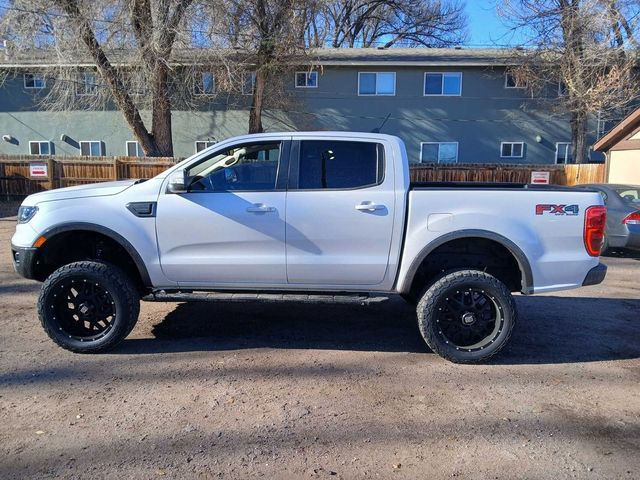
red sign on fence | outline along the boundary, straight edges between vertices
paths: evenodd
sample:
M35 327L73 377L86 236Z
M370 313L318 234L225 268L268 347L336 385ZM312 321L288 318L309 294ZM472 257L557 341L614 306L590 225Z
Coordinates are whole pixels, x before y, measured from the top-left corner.
M550 182L550 172L548 171L532 171L531 174L531 183L534 184L549 184Z
M48 178L48 164L45 162L33 162L29 164L29 171L30 177L41 178Z

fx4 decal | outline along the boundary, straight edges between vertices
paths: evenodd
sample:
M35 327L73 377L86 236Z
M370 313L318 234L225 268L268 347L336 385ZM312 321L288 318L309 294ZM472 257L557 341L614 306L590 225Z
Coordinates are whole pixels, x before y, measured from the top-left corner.
M575 204L571 205L540 204L536 205L536 215L542 215L546 213L558 216L563 215L574 216L578 215L579 211L579 206Z

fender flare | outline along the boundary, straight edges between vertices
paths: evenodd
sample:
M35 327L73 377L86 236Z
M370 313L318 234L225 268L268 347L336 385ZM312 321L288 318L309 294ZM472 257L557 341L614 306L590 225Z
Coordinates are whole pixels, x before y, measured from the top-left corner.
M109 228L96 224L84 222L70 222L56 225L46 229L41 235L48 239L61 233L75 231L89 231L101 234L109 238L119 244L130 256L133 260L144 285L146 287L152 286L151 280L145 264L141 256L129 241L123 236Z
M418 254L412 262L405 276L406 279L403 285L402 293L408 293L418 269L427 256L437 248L449 241L466 238L481 238L491 240L502 245L513 255L517 262L521 275L521 292L524 294L532 294L534 290L533 275L530 263L524 252L514 242L503 236L494 232L478 229L466 229L447 233L427 244Z

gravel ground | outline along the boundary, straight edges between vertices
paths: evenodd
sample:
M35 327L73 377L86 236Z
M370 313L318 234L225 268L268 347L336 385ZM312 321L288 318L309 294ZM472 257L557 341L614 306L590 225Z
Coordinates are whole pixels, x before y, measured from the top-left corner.
M35 310L39 284L19 278L12 270L8 242L14 228L15 204L0 209L0 322L0 478L131 478L335 478L596 479L639 479L640 471L640 256L604 258L611 270L603 285L552 295L516 298L521 317L509 347L488 366L457 366L431 353L420 338L413 310L398 298L371 307L294 304L143 304L139 324L122 346L110 354L85 356L69 353L55 346L42 332Z

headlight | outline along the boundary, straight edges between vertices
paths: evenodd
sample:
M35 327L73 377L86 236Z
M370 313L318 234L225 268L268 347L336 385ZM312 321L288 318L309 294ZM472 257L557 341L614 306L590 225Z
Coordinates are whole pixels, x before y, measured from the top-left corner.
M18 212L17 218L19 224L27 223L31 220L38 211L38 207L32 206L20 206Z

